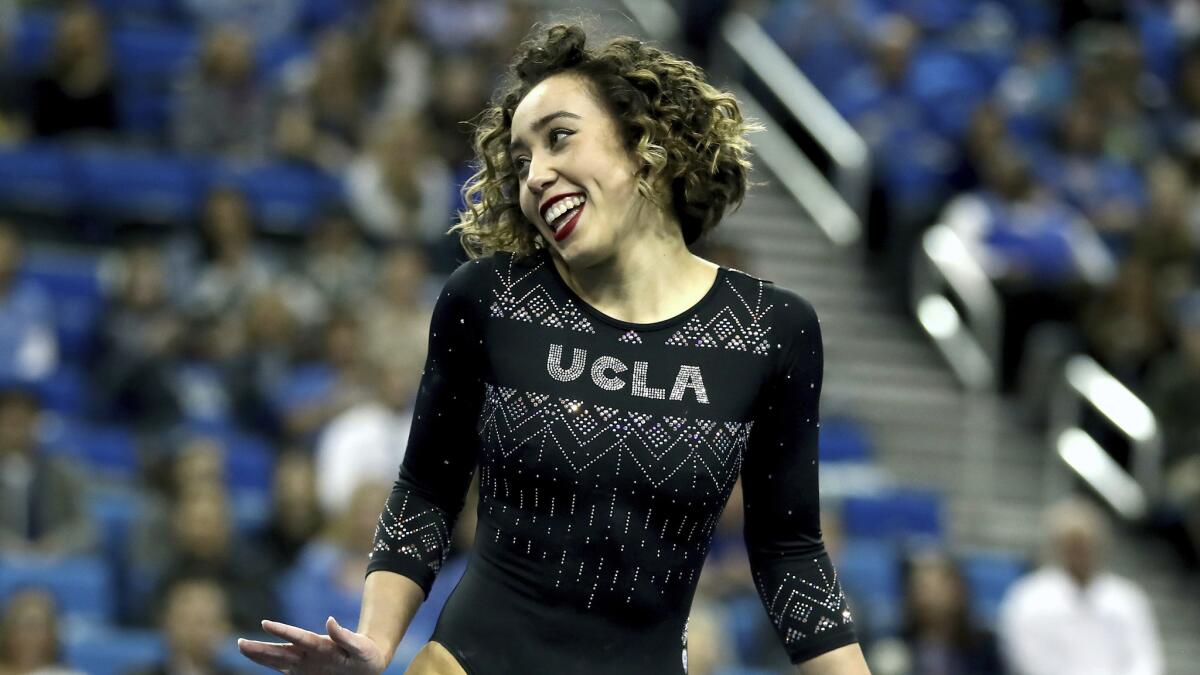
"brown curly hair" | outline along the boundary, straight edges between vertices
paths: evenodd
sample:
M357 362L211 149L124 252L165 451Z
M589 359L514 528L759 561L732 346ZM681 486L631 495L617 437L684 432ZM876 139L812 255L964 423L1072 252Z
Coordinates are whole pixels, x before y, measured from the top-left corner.
M614 37L595 49L585 48L586 36L580 25L559 23L541 32L538 26L522 43L488 106L474 120L475 171L461 189L465 209L449 232L460 231L462 246L472 258L506 250L525 256L546 245L520 209L517 173L508 152L513 114L520 101L539 83L554 74L569 73L583 77L619 127L625 148L638 160L637 189L642 196L661 207L660 193L669 193L670 205L680 223L685 243L691 244L717 225L726 212L739 206L750 183L747 132L761 130L759 123L744 119L735 96L707 84L702 69L690 62L631 37Z

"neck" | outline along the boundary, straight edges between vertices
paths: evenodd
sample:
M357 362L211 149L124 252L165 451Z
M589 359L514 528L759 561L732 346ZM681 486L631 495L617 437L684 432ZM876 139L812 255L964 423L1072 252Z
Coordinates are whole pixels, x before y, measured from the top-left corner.
M660 222L655 226L633 228L621 239L612 255L586 267L577 265L569 267L551 247L551 258L562 277L583 300L603 313L618 319L635 323L651 323L675 316L694 305L712 285L717 266L692 254L687 248L677 220L660 216Z

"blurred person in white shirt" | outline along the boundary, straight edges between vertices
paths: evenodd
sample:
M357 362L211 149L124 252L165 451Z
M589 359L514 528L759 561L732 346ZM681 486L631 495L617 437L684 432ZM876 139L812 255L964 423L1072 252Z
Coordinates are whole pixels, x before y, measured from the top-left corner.
M1135 582L1103 568L1110 535L1104 515L1092 504L1076 497L1052 505L1045 516L1046 564L1012 585L1000 608L999 630L1003 649L1013 675L1160 675L1165 672L1164 658L1149 598Z

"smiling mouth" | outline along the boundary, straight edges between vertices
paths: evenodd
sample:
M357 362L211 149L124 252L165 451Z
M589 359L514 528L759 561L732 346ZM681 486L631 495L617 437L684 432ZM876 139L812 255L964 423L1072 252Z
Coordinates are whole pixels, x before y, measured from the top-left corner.
M545 220L552 231L556 232L565 224L580 210L587 201L586 196L580 195L566 198L555 204L548 209L545 215Z

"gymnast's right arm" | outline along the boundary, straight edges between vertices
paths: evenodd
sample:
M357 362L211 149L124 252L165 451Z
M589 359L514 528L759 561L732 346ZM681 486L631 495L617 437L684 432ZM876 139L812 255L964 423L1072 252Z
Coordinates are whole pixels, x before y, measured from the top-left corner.
M480 290L490 261L474 260L462 264L450 277L439 296L432 315L426 360L416 399L409 437L397 480L381 512L368 565L357 633L339 626L331 616L327 623L328 637L276 622L263 622L264 630L293 642L285 646L239 639L242 652L257 662L294 675L325 673L379 673L386 667L420 605L427 598L435 578L449 555L450 538L476 466L479 444L476 428L484 394L484 357L482 339L484 305Z

